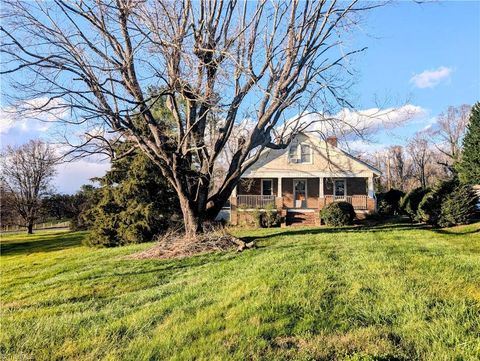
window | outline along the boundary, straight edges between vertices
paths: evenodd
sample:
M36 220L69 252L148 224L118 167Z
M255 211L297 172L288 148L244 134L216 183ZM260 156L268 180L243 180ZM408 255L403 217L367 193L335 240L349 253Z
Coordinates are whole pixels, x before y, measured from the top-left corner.
M273 195L273 183L271 179L262 179L261 188L262 195Z
M301 143L293 143L290 145L289 152L289 162L292 163L302 163L311 164L312 162L312 149L310 145L309 144Z
M289 150L289 161L292 163L298 163L297 150L298 144L291 144Z
M305 144L301 144L301 162L304 163L311 163L311 149L309 145Z
M345 180L343 179L341 180L335 180L334 183L334 196L338 196L342 197L346 196L346 191Z

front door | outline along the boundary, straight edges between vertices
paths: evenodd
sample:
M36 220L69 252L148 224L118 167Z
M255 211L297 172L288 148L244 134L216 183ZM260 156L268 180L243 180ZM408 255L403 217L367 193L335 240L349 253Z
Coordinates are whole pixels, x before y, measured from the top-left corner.
M338 180L334 180L334 193L335 199L342 199L346 197L346 184L345 179L336 179Z
M306 202L307 198L306 180L304 179L294 179L293 183L294 187L294 207L297 208L306 208L307 206Z

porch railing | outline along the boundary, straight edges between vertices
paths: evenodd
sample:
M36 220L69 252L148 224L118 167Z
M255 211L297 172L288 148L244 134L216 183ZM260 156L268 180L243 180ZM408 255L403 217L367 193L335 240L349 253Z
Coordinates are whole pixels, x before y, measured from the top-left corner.
M237 206L243 208L263 208L267 206L275 206L275 195L237 195Z
M237 207L250 209L253 208L264 208L268 206L275 206L275 196L273 195L270 196L266 195L237 195ZM368 210L368 195L337 196L329 195L325 195L320 201L323 199L323 206L335 202L344 201L349 203L353 206L355 210Z
M329 204L335 202L343 201L352 204L353 208L356 210L367 210L368 208L368 197L367 195L363 195L341 196L335 196L327 195L323 197L325 198L325 204Z

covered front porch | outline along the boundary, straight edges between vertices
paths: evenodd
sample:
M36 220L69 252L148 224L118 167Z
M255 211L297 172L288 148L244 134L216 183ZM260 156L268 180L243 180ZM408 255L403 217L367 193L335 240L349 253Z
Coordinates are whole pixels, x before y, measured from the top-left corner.
M350 203L358 213L375 213L376 205L373 183L373 177L350 177L346 176L332 177L303 177L272 177L264 178L254 177L242 179L232 194L231 200L232 216L235 216L237 211L241 211L257 209L274 208L281 213L284 218L289 212L318 212L326 205L336 201L344 201Z

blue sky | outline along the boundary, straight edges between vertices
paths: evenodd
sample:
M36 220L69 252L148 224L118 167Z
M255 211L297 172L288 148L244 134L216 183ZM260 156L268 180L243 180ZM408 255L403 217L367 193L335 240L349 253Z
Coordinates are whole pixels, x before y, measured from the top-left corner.
M428 125L434 117L451 105L470 104L480 100L480 2L476 1L455 2L451 1L421 4L410 2L403 2L379 9L369 15L363 28L364 34L356 38L356 43L368 46L366 53L356 59L355 66L361 73L355 91L359 97L358 108L368 108L374 105L373 96L399 103L405 101L423 108L426 112L424 116L394 131L382 132L375 137L382 144L395 143ZM439 80L430 87L419 88L411 79L416 75L426 71L439 71ZM450 74L442 78L446 73Z
M370 13L359 27L352 33L349 46L357 48L368 46L367 50L353 59L352 66L357 72L357 81L351 92L353 103L360 109L369 109L378 105L375 99L380 99L380 104L386 107L399 106L407 103L415 106L422 110L416 118L396 128L376 132L372 138L373 143L365 146L372 149L394 144L401 144L416 132L435 122L435 117L450 105L471 104L480 100L480 1L453 2L438 2L417 4L412 1L404 1L380 8ZM57 183L57 190L61 192L74 192L91 177L101 175L106 169L106 165L99 165L93 161L84 160L79 164L64 165L60 168ZM3 111L0 118L0 126L2 146L9 144L19 144L31 138L41 137L48 138L49 131L44 123L32 122L11 123Z

